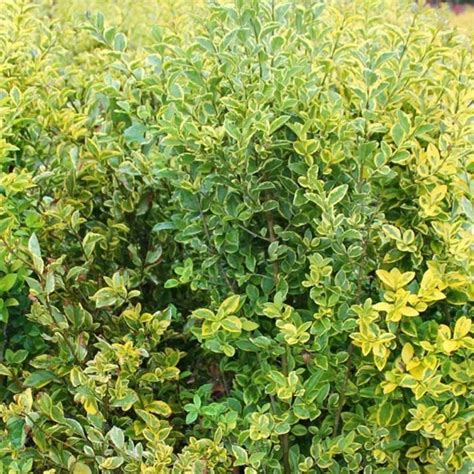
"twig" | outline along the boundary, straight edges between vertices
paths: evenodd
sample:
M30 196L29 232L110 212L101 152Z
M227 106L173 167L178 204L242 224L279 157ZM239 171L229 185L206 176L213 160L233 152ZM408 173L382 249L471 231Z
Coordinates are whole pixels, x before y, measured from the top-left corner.
M261 239L267 242L272 242L272 240L263 236L260 235L248 229L242 225L238 223L237 222L237 226L254 237L257 238Z
M212 243L210 233L208 228L207 221L206 217L203 212L200 200L198 199L200 213L203 223L204 230L207 242L207 246L210 253L218 257L219 259L219 270L227 285L232 293L236 293L237 288L234 283L230 280L225 271L224 265L221 259L219 254Z
M33 426L39 430L49 439L61 444L69 449L73 451L77 454L92 459L96 464L95 456L88 455L81 450L77 448L69 443L60 439L49 433L45 430L34 420L27 413L23 413L24 416L29 419Z
M346 372L344 378L342 389L340 395L340 399L337 411L336 412L334 424L333 434L337 435L338 431L343 407L346 400L346 394L349 378L352 368L353 362L354 346L352 342L350 342L348 350L348 358L346 364ZM362 256L359 262L357 287L355 299L358 304L362 294L362 283L366 273L366 263L368 240L368 234L369 230L367 227L363 242L363 251Z
M280 441L283 453L283 465L285 474L291 474L291 468L289 460L289 433L280 435ZM274 219L272 211L268 211L266 214L266 219L269 236L271 242L275 242L277 241L274 228ZM281 365L283 373L287 378L288 374L288 362L287 347L285 343L285 351L281 357ZM276 286L279 281L279 268L278 261L273 261L273 275ZM266 197L267 201L271 199L271 194L267 192Z

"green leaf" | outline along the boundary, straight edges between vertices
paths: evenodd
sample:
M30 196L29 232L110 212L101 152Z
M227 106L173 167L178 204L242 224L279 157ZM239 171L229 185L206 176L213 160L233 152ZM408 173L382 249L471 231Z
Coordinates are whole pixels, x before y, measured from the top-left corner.
M402 110L398 110L397 112L397 116L401 127L406 135L408 135L409 134L411 125L409 116L404 112Z
M235 459L233 466L243 466L247 465L249 461L247 452L241 447L233 444L232 449L232 453Z
M176 229L176 225L172 222L163 222L155 224L152 230L154 232L158 232L164 230L174 230Z
M319 388L317 392L316 401L318 405L321 405L328 395L331 387L329 383L326 383Z
M55 287L55 277L53 272L49 270L46 274L45 281L44 290L47 295L49 295L54 291Z
M147 252L145 262L148 265L150 265L158 263L162 255L163 251L163 249L161 245L157 245L154 249Z
M40 258L41 258L41 252L39 242L37 237L35 233L33 233L29 239L28 248L31 254Z
M179 285L179 281L175 279L169 279L165 282L164 287L164 288L168 289L169 288L173 288L178 286Z
M211 310L203 308L202 308L195 310L193 313L194 316L200 319L208 320L213 321L211 320L215 320L215 315Z
M0 292L8 292L14 285L17 279L17 274L14 273L10 273L0 278Z
M24 379L24 385L36 388L41 388L47 385L51 382L56 379L56 375L50 371L44 370L41 370L34 372Z
M1 235L5 234L8 229L13 225L14 221L15 220L11 217L5 217L7 218L0 219L0 235Z
M259 326L259 324L253 321L251 321L245 318L241 318L242 328L246 331L252 331L258 328Z
M26 437L25 423L24 419L16 416L12 416L8 421L6 425L8 432L8 439L10 442L12 447L17 449L21 448L25 445Z
M221 348L225 355L229 357L233 357L235 354L235 348L228 344L222 344Z
M127 143L133 143L142 144L146 143L145 134L147 131L147 127L140 123L136 123L128 127L124 132L124 136Z
M170 87L169 92L170 90L170 96L176 99L182 99L184 96L183 90L179 84L177 83L173 83Z
M315 354L314 357L314 361L315 365L323 370L328 370L328 361L327 356L326 356L323 354Z
M387 403L381 403L378 408L376 413L377 423L381 426L389 426L393 413L393 408L391 404Z
M192 423L198 418L199 414L197 411L190 411L186 416L185 422L187 423L185 424L190 424Z
M5 360L11 364L21 364L28 356L28 351L26 350L21 349L17 351L14 352L9 349L7 349L5 353Z
M95 293L92 298L95 302L96 308L100 308L113 305L117 303L119 299L115 291L110 288L103 288Z
M123 457L115 456L114 457L110 457L106 458L100 463L100 467L103 469L108 469L112 470L117 469L122 465L124 461Z
M469 296L464 292L459 290L450 290L447 295L447 299L448 303L455 305L462 305L466 304L469 300Z
M44 270L44 263L41 257L41 252L39 242L35 233L33 233L29 239L28 248L33 260L33 264L34 268L38 274L42 274Z
M331 190L328 196L328 201L330 205L330 206L334 206L342 200L346 194L348 190L348 186L347 184L343 184L338 186Z
M108 432L108 436L111 440L115 447L119 449L123 449L125 441L123 430L116 426L115 426Z
M400 230L396 227L392 225L387 224L382 226L382 228L385 234L390 238L396 240L401 240L402 236Z
M392 127L391 131L391 135L395 144L396 144L398 148L403 142L405 140L406 134L401 124L397 123Z
M88 232L84 238L83 241L82 245L84 250L84 252L87 258L90 258L93 252L95 247L98 242L104 239L104 236L100 234L92 232Z
M412 156L407 150L399 150L392 156L391 161L392 163L401 164L405 164L411 160Z
M127 43L127 40L124 34L122 33L117 33L114 39L114 49L118 51L124 51L126 47Z
M291 117L287 115L284 115L277 118L271 122L269 131L271 135L275 132L285 124Z

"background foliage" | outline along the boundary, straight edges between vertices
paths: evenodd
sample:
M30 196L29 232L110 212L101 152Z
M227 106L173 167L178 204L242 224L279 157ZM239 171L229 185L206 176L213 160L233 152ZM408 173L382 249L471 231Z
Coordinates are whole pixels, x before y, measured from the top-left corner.
M2 0L0 18L0 332L0 472L261 473L328 472L409 473L472 472L474 459L472 331L473 267L472 55L470 39L450 28L438 12L406 2L375 0L340 2L235 0L222 5L194 6L198 15L192 16L188 2L149 2L67 2ZM107 15L96 13L98 3Z

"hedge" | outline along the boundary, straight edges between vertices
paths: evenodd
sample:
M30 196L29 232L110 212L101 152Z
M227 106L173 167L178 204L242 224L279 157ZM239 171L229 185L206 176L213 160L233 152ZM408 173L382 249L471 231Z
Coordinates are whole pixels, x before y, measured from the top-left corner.
M63 3L51 1L0 0L0 473L270 473L470 473L474 468L472 327L473 273L473 42L449 26L436 11L405 1L374 0L328 1L233 0L187 10L186 2L165 3L172 17L147 17L151 2L138 3L132 14L68 13Z

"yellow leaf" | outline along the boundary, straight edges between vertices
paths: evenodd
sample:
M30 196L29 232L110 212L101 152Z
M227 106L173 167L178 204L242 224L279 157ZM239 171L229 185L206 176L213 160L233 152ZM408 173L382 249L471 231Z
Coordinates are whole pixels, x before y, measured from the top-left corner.
M221 322L222 327L225 331L233 333L238 333L239 335L242 329L242 323L238 317L236 316L229 316L224 319Z
M84 401L84 408L88 414L93 415L97 414L98 410L97 411L97 406L94 399L92 400L88 399Z
M438 202L442 200L443 200L446 195L448 189L446 185L437 185L431 192L430 194L432 202Z
M414 395L415 393L415 399L418 400L423 397L427 390L423 385L417 385L413 390Z
M378 311L382 311L387 312L391 311L392 307L393 306L385 302L381 302L374 305L373 308Z
M414 279L415 275L415 273L413 272L405 272L399 276L398 283L397 282L398 288L400 288L404 287Z
M362 352L364 356L367 356L370 352L372 347L370 343L366 342L363 342L361 346Z
M28 413L30 412L32 407L33 403L32 391L31 388L27 388L25 391L20 394L15 395L15 400L19 407L21 407L22 411Z
M70 379L71 383L75 388L83 383L83 379L82 375L80 371L77 367L73 367L71 370L70 375Z
M413 308L406 306L400 309L400 313L404 316L414 317L418 315L420 313Z
M422 348L429 352L430 352L436 349L435 348L430 342L426 341L421 341L420 344Z
M451 339L451 330L448 326L444 325L440 325L438 329L438 336L441 340L450 339Z
M422 289L431 288L429 287L435 286L436 278L430 268L424 274L422 278L422 280L420 286Z
M454 339L460 339L464 337L469 333L471 329L472 321L468 318L464 316L461 316L456 322L454 330Z
M239 307L240 303L240 296L238 295L232 295L222 302L222 303L219 308L219 313L220 313L225 316L228 315L235 314Z
M439 151L434 145L430 143L427 148L426 155L426 157L431 166L437 166L440 160L440 156Z
M214 329L214 322L206 320L203 323L201 329L203 338L211 335L214 334L215 330Z
M395 281L390 273L384 270L377 270L376 273L378 277L384 284L390 288L395 290Z
M85 464L80 462L77 462L74 466L73 470L73 474L92 474L92 472L88 465Z
M411 374L419 365L420 367L420 362L417 357L416 359L412 359L407 362L406 363L406 368ZM402 356L403 358L403 353Z
M146 411L150 412L167 417L171 415L172 411L168 404L162 401L153 401L146 407Z
M414 351L413 347L410 343L406 343L403 348L402 351L401 355L403 362L407 365L413 357L414 353Z
M439 300L445 299L447 297L442 292L436 289L432 291L430 296L432 300L436 301Z
M417 364L417 365L409 370L410 375L416 380L423 380L427 371L426 367L425 367L421 364Z
M394 383L390 382L385 382L387 383L383 383L383 392L384 394L388 394L394 391L397 387L398 386Z
M382 357L376 356L374 354L374 362L379 371L382 371L384 368L386 364L388 356L388 354L387 353L386 357Z
M439 363L439 362L435 355L432 354L424 358L423 359L423 363L425 367L433 371L438 367Z
M450 353L455 351L460 347L460 343L458 341L452 340L445 340L443 343L443 348L445 352Z
M419 302L414 304L415 309L420 313L426 311L426 310L428 307L429 306L425 303L423 302Z
M470 351L474 351L474 338L467 336L466 336L462 338L462 343L463 347L464 347Z
M467 280L466 276L459 273L456 273L452 272L447 274L447 278L448 286L451 288L456 288L463 287L467 284Z
M393 268L390 272L383 270L377 270L376 273L379 278L386 286L395 291L407 285L415 276L415 272L409 272L401 273L397 268Z

